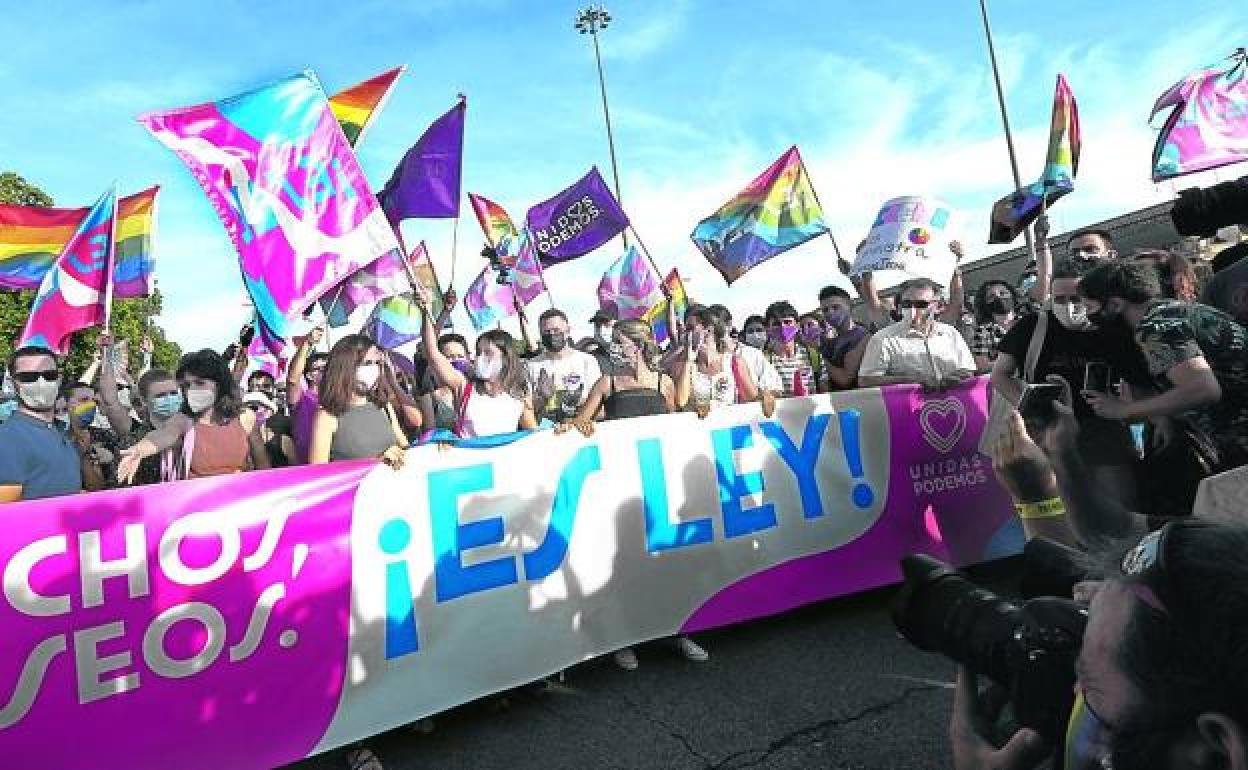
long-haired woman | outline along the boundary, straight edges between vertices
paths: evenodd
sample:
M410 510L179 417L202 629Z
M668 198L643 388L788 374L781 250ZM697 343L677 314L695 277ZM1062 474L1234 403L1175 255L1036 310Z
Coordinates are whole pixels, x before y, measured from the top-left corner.
M437 333L431 320L428 301L422 298L423 320L423 342L430 370L437 385L449 389L453 395L456 417L456 434L464 439L534 429L537 425L529 395L526 370L515 351L513 337L502 330L487 331L477 338L475 358L471 367L462 373L439 349Z
M399 400L399 394L394 392L393 377L384 375L386 354L364 335L353 334L340 339L331 350L319 390L320 405L315 418L308 463L315 464L351 459L380 458L395 468L402 465L407 440L393 405Z
M593 435L593 420L601 406L607 420L666 414L678 410L689 398L690 367L678 367L675 378L664 376L659 367L659 353L650 325L640 320L626 320L615 323L609 348L613 373L602 377L596 382L576 416L556 429L560 434L574 427L587 437ZM705 650L688 637L683 635L675 638L675 643L681 654L691 661L702 662L710 658ZM639 666L635 652L630 646L613 652L613 659L619 667L631 671Z
M253 410L243 410L238 387L225 360L215 351L206 349L183 356L174 374L183 393L182 411L129 449L123 450L117 473L119 481L130 484L142 460L173 448L181 442L181 451L171 453L170 466L161 475L167 480L213 476L271 467Z

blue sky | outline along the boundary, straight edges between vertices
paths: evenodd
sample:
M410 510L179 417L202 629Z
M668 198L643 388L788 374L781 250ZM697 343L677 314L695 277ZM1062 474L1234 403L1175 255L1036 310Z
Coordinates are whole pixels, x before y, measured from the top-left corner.
M180 162L133 120L138 113L220 99L306 67L314 70L331 93L401 63L409 70L358 152L364 170L378 189L408 146L462 92L469 96L464 187L499 201L520 221L528 206L565 186L594 164L610 173L590 41L571 29L576 3L553 0L357 0L353 2L112 2L12 3L6 11L6 54L0 65L7 119L0 130L0 169L16 171L51 194L59 205L87 206L115 179L124 193L162 184L158 275L166 299L162 324L183 347L222 346L248 315L235 257L206 199ZM727 303L739 316L784 297L806 310L837 273L830 241L819 238L756 269L728 289L687 240L691 228L794 143L799 145L836 237L847 254L864 234L881 202L901 194L937 194L959 209L971 258L986 254L987 210L1012 184L975 0L845 2L698 0L614 0L602 43L626 209L662 268L678 265L696 298ZM1077 190L1052 210L1056 232L1172 197L1171 185L1153 186L1148 175L1153 134L1146 121L1154 97L1185 73L1223 57L1243 41L1244 15L1222 0L1188 0L1178 21L1171 3L995 0L990 8L1024 180L1041 171L1055 74L1064 71L1079 101L1085 138ZM618 242L547 274L555 299L585 331L599 275L618 254ZM451 222L411 221L404 235L427 240L444 285L451 275ZM454 282L462 292L480 269L480 232L465 202Z

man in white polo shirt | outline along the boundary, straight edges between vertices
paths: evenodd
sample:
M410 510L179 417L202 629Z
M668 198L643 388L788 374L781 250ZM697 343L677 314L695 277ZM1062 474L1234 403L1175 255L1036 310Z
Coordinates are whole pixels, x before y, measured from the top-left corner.
M935 320L943 308L940 285L928 279L914 279L902 285L899 304L904 318L876 332L867 344L859 370L859 387L869 387L893 384L920 384L931 387L946 387L958 384L972 376L976 369L974 358L965 340L955 327Z
M600 377L601 370L595 357L574 348L569 341L570 328L567 317L562 311L553 308L542 313L538 322L544 351L528 362L530 381L534 394L534 407L539 419L544 417L556 422L567 420L575 415Z

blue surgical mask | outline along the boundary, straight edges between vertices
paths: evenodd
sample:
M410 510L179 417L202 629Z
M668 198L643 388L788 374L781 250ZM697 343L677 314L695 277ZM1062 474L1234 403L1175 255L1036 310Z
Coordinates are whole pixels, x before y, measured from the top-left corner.
M18 403L16 399L12 399L0 403L0 423L2 423L8 419L17 411Z
M157 396L152 399L150 406L150 412L152 416L161 419L166 419L181 411L183 400L180 392Z

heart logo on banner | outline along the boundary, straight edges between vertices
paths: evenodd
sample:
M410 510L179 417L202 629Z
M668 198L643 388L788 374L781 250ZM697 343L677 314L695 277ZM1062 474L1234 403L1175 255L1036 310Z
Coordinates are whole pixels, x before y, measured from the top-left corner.
M946 398L926 402L920 411L919 420L925 439L933 448L942 453L948 453L957 445L965 432L967 420L964 406L961 401L955 398Z

